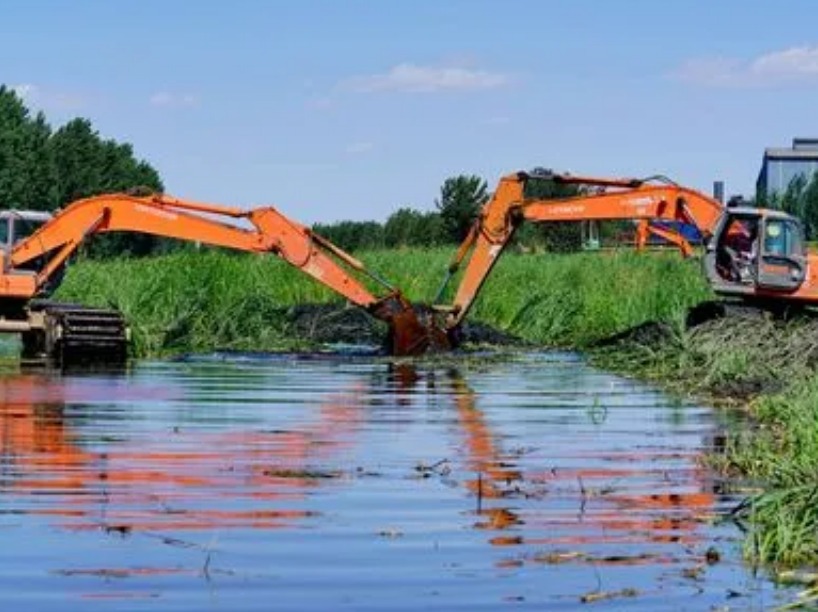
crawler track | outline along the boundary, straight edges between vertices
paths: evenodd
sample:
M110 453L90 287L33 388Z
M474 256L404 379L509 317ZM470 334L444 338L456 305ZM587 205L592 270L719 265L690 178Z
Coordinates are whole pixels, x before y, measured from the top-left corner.
M46 302L32 305L29 318L36 323L31 330L23 333L23 360L29 364L41 364L63 368L87 366L121 367L127 360L129 335L127 326L121 313L112 309L91 308L77 305Z

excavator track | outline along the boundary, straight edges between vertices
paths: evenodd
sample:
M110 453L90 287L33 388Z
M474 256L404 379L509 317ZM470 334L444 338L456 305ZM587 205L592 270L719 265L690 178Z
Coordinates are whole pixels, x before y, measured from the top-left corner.
M29 318L32 323L32 329L23 333L23 360L29 364L41 364L65 369L77 367L122 367L127 362L129 331L123 316L118 310L94 308L77 305L46 302L32 304L29 310Z

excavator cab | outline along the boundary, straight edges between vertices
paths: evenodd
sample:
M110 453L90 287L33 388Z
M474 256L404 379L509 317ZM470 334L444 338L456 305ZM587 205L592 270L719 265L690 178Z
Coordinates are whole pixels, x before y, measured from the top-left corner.
M737 295L753 295L758 289L788 293L797 291L805 281L807 270L807 256L802 225L797 219L783 212L745 207L728 208L708 244L704 262L706 274L717 293Z
M52 215L46 212L38 211L3 210L0 214L0 245L5 255L4 261L8 261L9 256L15 244L31 235L45 223L52 219ZM39 271L45 262L44 258L37 258L21 269Z

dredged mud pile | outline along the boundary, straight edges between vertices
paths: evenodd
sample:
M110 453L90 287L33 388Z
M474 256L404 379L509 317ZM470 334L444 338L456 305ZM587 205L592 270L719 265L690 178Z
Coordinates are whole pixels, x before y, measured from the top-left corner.
M818 371L818 316L803 314L795 317L783 318L760 309L707 302L689 310L685 321L675 323L649 322L597 343L590 348L591 357L604 367L654 378L685 391L705 393L719 399L743 402L758 395L781 391L795 381Z
M348 344L385 346L388 330L386 324L376 319L362 309L334 304L303 304L288 309L285 314L285 319L294 336L305 342L319 344ZM463 324L458 336L461 347L466 348L478 346L517 347L528 346L523 340L485 324L468 321Z

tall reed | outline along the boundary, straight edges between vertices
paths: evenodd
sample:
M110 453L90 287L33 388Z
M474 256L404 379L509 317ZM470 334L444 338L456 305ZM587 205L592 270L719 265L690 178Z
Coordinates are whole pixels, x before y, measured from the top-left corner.
M235 348L277 349L300 344L288 324L286 309L297 304L341 301L338 297L304 274L274 257L204 251L177 253L155 258L105 261L82 261L71 267L57 297L91 305L112 306L121 309L132 325L136 355L141 356L172 352ZM678 316L689 306L710 295L694 263L672 254L624 253L560 255L504 254L468 316L539 344L551 346L581 346L644 321ZM360 255L371 269L388 278L414 301L431 302L444 273L450 253L447 249L382 251Z

